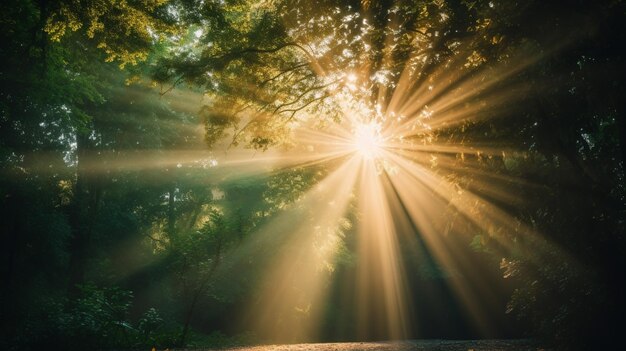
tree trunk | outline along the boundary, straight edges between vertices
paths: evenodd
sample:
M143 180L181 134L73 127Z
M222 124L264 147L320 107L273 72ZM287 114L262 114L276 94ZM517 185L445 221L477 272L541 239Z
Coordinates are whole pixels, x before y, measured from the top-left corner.
M88 137L80 134L77 138L77 166L73 200L69 207L69 222L71 229L71 236L69 244L69 272L68 291L71 298L77 297L79 293L78 286L85 283L85 276L88 254L88 250L95 222L97 217L101 195L101 188L98 183L96 177L89 168L89 159L87 153Z
M172 238L175 234L175 187L173 184L168 191L168 201L167 230L167 234Z
M23 233L23 219L20 212L24 207L22 198L17 191L9 191L0 201L0 213L4 215L3 225L0 225L0 238L2 245L2 250L3 264L0 270L3 284L0 293L0 330L6 331L13 330L13 319L16 315L16 304L13 303L20 297L16 295L17 289L16 284L18 276L14 272L19 272L16 266L16 261L18 250L22 244L20 238Z
M221 259L222 243L222 238L218 242L216 250L215 258L211 267L205 278L201 282L198 288L194 293L191 303L188 308L186 313L184 325L183 330L181 333L179 344L181 347L185 346L189 330L189 328L193 315L194 310L201 295L205 292L207 287L210 280L220 263Z
M36 29L35 34L39 36L37 39L38 40L39 48L41 51L40 55L41 63L41 78L44 79L47 73L47 64L48 38L47 33L45 30L46 23L48 19L50 10L49 9L49 5L47 0L38 0L39 8L39 22Z

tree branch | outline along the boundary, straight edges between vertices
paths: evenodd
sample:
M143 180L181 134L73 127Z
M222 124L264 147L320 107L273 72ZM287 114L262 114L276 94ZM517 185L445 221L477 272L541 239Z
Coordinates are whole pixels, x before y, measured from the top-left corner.
M182 75L178 77L174 82L167 90L163 91L163 87L161 84L161 90L159 93L160 97L162 97L171 91L184 79L184 75Z
M332 82L324 85L320 85L311 87L303 92L293 100L290 102L288 102L281 104L274 109L273 114L279 113L281 112L278 112L281 108L295 104L301 100L305 95L311 92L316 90L323 89L337 82L337 80L336 80Z
M261 82L259 87L263 87L266 84L270 82L275 80L281 76L285 74L293 71L306 66L309 64L307 63L303 63L296 65L287 69L281 71L281 72L274 76Z
M327 92L321 96L317 98L311 100L305 104L297 108L293 109L289 109L283 110L278 113L279 114L287 112L292 112L290 116L285 122L283 125L293 120L294 117L296 113L302 110L311 104L316 101L322 100L330 96Z

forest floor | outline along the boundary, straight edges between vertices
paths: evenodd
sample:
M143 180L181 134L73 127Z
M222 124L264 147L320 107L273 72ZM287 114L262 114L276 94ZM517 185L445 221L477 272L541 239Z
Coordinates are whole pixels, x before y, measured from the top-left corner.
M204 349L208 351L308 351L541 351L546 350L538 345L535 341L529 340L411 340L399 342L355 342L333 343L317 343L301 344L279 345L269 345L216 349Z

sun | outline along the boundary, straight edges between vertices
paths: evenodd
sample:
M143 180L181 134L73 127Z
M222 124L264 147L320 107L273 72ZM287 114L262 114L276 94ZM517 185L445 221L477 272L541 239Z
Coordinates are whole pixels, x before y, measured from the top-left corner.
M368 123L358 124L354 129L352 137L351 145L356 153L357 153L364 159L368 160L380 157L383 149L384 141L381 132L381 128L380 124L373 122Z

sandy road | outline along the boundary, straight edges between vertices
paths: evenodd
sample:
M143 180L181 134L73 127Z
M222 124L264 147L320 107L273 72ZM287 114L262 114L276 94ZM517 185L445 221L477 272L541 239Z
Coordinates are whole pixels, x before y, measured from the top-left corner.
M363 342L329 343L293 344L285 345L268 345L219 349L213 350L246 351L380 351L492 351L540 351L545 350L536 343L530 340L410 340L399 342Z

